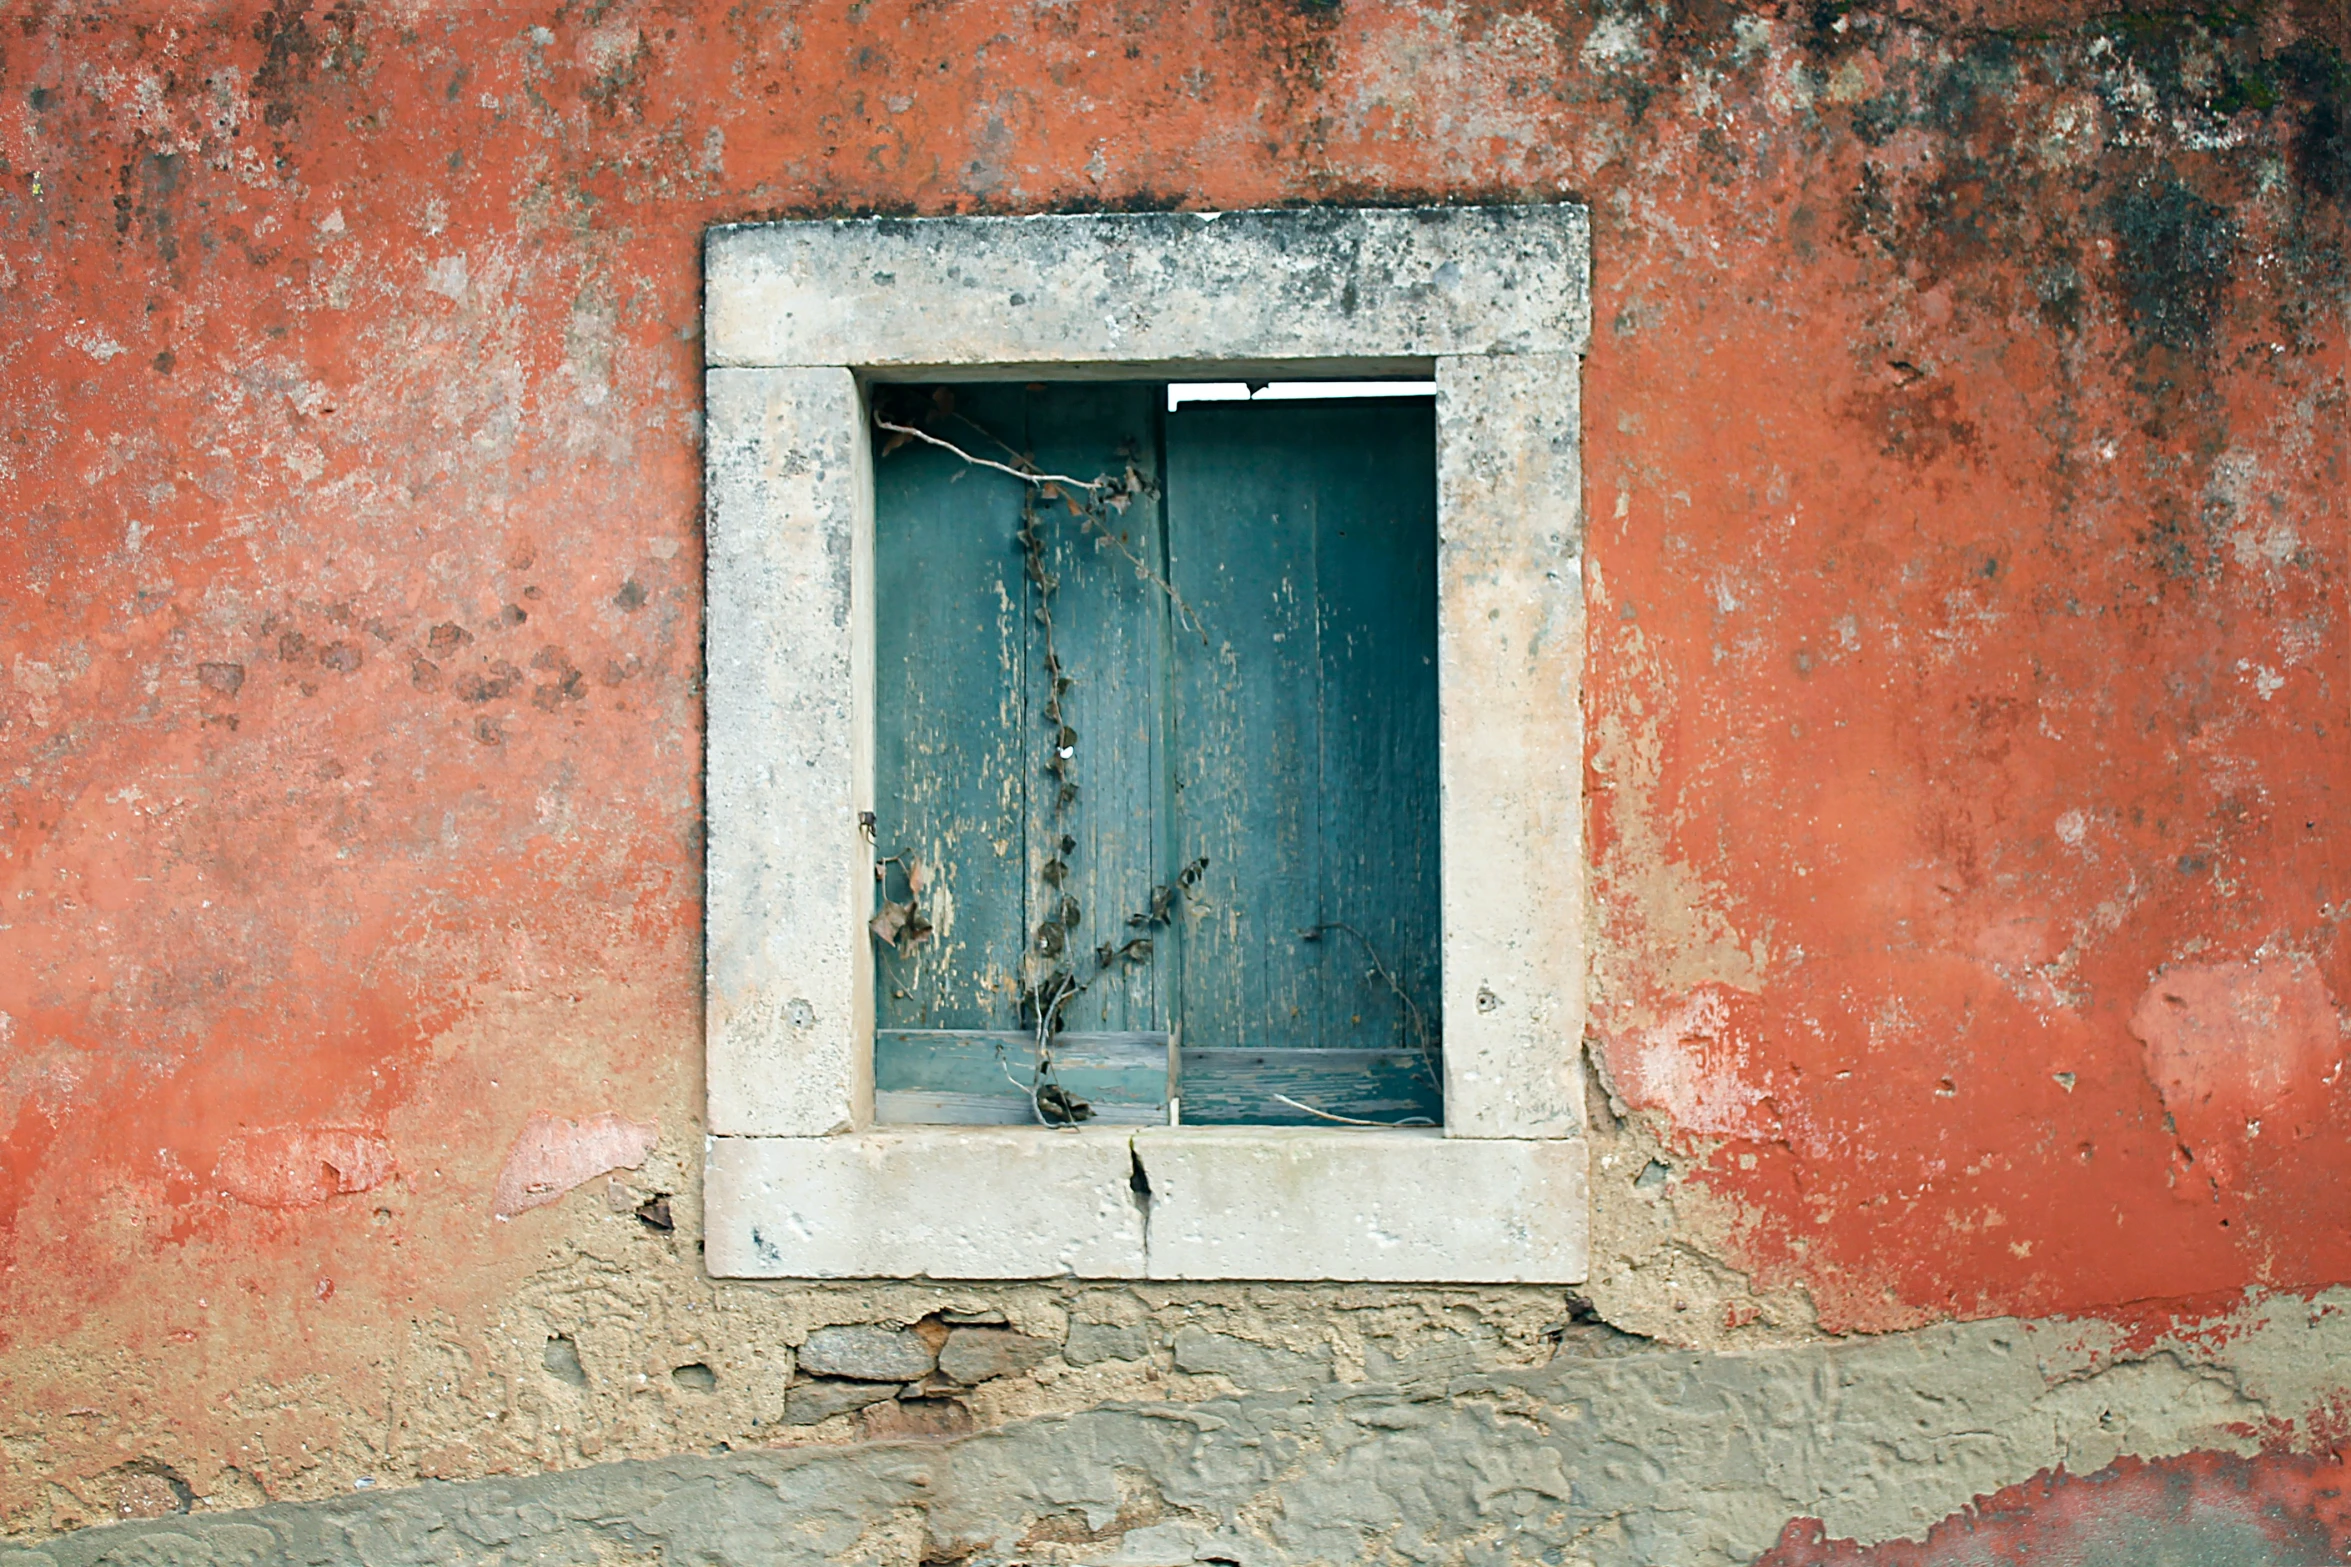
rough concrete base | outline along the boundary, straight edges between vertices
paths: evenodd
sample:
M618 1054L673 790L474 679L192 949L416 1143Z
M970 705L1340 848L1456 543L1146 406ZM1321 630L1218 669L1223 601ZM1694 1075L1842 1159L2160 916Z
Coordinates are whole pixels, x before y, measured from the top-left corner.
M2351 1359L2345 1299L2248 1312L2231 1344L2205 1352L2101 1353L2077 1325L1989 1322L1881 1339L1720 1354L1661 1349L1603 1327L1564 1325L1549 1364L1510 1372L1389 1361L1350 1381L1333 1362L1187 1327L1169 1346L1170 1400L1112 1402L949 1441L884 1441L615 1464L92 1529L0 1557L0 1567L302 1563L638 1563L1109 1564L1362 1562L1712 1564L1751 1562L1773 1547L1791 1517L1819 1517L1831 1538L1914 1537L1972 1500L2048 1467L2089 1474L2123 1455L2249 1449ZM2129 1518L2093 1519L2078 1560L2287 1561L2217 1511L2190 1529L2153 1535Z

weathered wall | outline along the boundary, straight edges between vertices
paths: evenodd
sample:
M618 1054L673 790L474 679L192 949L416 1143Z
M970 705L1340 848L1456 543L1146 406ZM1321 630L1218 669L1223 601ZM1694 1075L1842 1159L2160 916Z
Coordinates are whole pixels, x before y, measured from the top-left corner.
M0 1529L29 1537L103 1518L773 1442L797 1346L816 1324L994 1310L1055 1346L1088 1314L1151 1333L1083 1367L1070 1354L890 1418L1003 1428L970 1451L1064 1453L1122 1402L1284 1399L1288 1361L1185 1369L1184 1324L1307 1355L1348 1386L1405 1382L1367 1346L1422 1335L1474 1375L1534 1376L1610 1441L1556 1459L1631 1532L1574 1546L1598 1560L1737 1559L1781 1537L1906 1534L2051 1464L2232 1452L2004 1498L2022 1516L2157 1515L2149 1496L2315 1495L2351 1364L2317 1327L2290 1377L2247 1389L2237 1359L2351 1270L2342 1061L2345 489L2351 28L2338 4L2102 18L2062 5L1599 9L1372 3L509 9L279 4L0 14L0 1248ZM1587 1400L1588 1356L1538 1373L1568 1304L1522 1291L1383 1296L717 1289L698 1275L698 233L754 214L1533 198L1592 204L1597 327L1586 387L1600 1071L1594 1305L1621 1329L1762 1360L1634 1348L1641 1376L1756 1377L1755 1421L1788 1433L1850 1419L1820 1356L1872 1356L1888 1388L1879 1505L1843 1508L1847 1460L1773 1473L1649 1437L1649 1407ZM2056 1313L2077 1324L2001 1327L2149 1369L2167 1412L2080 1446L2052 1416L1995 1443L1933 1425L2000 1377L1965 1334ZM1183 1493L1269 1550L1311 1555L1386 1526L1279 1490L1315 1466L1266 1459ZM1510 1462L1539 1425L1470 1388L1437 1401L1463 1463ZM875 1503L881 1560L980 1501ZM1685 1536L1663 1492L1713 1475L1741 1501ZM853 1443L867 1417L842 1413L786 1440ZM1284 1539L1269 1519L1294 1507L1341 1533ZM499 1218L617 1159L643 1166ZM1301 1439L1220 1414L1285 1454Z

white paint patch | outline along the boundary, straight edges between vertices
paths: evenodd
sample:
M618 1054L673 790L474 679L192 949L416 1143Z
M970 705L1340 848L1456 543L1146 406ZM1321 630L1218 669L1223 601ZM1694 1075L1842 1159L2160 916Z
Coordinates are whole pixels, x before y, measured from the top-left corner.
M2237 529L2230 534L2231 553L2238 565L2249 569L2274 568L2288 564L2301 552L2302 542L2296 529L2287 521L2277 520L2264 527Z
M453 301L462 303L466 296L469 282L466 258L460 253L430 263L426 268L424 285L428 291L443 295Z
M1636 13L1620 13L1602 18L1596 25L1579 52L1579 57L1586 66L1621 67L1646 61L1649 56L1640 16Z
M66 334L66 341L102 363L128 351L124 346L101 331L78 328Z
M1738 1069L1744 1062L1744 1043L1735 1035L1725 998L1714 988L1695 991L1679 1009L1643 1033L1640 1050L1638 1092L1645 1101L1665 1110L1679 1129L1722 1135L1745 1135L1754 1129L1754 1108L1764 1096L1761 1090L1743 1080Z

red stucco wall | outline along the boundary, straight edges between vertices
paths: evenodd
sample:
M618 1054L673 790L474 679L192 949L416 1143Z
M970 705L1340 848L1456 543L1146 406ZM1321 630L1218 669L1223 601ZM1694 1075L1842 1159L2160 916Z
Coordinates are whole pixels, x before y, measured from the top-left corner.
M495 1173L528 1115L614 1113L691 1142L698 1091L699 230L755 214L1581 197L1595 214L1596 306L1586 405L1600 1055L1623 1104L1662 1115L1729 1265L1811 1297L1832 1331L2012 1312L2192 1319L2244 1290L2351 1282L2351 1085L2343 1082L2346 722L2346 21L2338 4L2093 23L2060 9L1631 11L1377 4L430 7L11 8L0 39L0 1390L58 1420L128 1398L202 1442L234 1443L240 1396L398 1357L401 1320L484 1311L528 1248L489 1216ZM172 1369L108 1389L108 1366Z

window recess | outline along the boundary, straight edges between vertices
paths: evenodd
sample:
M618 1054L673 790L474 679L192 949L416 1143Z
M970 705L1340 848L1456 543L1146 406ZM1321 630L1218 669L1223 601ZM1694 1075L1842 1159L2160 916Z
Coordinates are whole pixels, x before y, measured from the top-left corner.
M1588 215L1566 205L827 220L718 226L705 236L707 498L704 1262L721 1277L1576 1282L1586 1271L1580 357L1589 339ZM1092 539L1066 505L1043 534L1078 799L1058 828L1044 804L1045 681L1019 509L1022 456L1064 475L1116 534ZM1053 1010L1054 1085L1094 1113L1076 1125L1044 1125L1021 1070L1038 1024L1031 943L1066 895L1065 956L1147 936L1153 945ZM1334 412L1333 383L1411 379L1425 395ZM1434 745L1410 737L1429 698L1406 656L1433 617ZM874 421L887 400L948 421L900 438ZM1424 1057L1442 1068L1441 1096L1410 1078ZM1344 513L1367 495L1388 538ZM1395 991L1424 1010L1425 1053ZM1187 611L1212 639L1187 651Z
M882 1124L1442 1125L1435 432L1433 400L1358 383L1331 399L1298 382L1256 401L1180 400L1164 382L871 386L875 431L875 1118ZM1030 483L1005 469L1065 476Z

